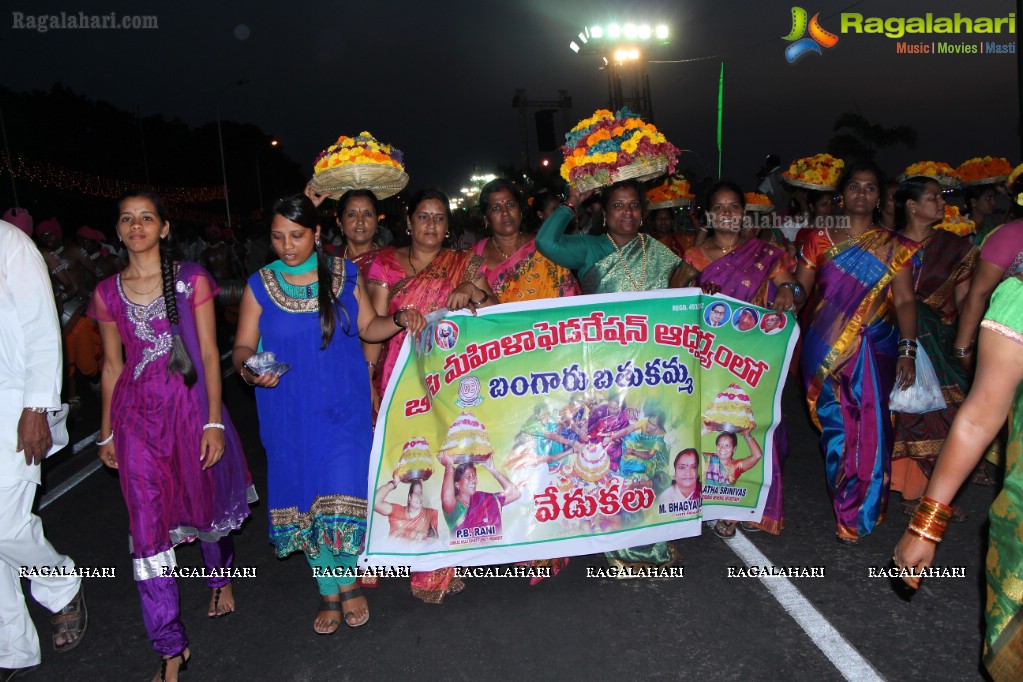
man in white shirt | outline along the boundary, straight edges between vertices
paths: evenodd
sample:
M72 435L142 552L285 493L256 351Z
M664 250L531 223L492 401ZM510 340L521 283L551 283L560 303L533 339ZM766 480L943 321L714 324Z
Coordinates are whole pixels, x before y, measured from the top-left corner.
M60 409L61 364L61 336L49 277L43 258L29 237L12 225L0 220L0 682L5 681L41 663L41 652L37 633L25 604L19 577L24 573L30 580L33 597L53 613L53 642L58 653L73 649L80 643L88 621L79 577L73 573L76 564L69 558L56 552L44 536L41 520L32 513L33 500L41 480L40 464L51 448L52 438L46 412Z

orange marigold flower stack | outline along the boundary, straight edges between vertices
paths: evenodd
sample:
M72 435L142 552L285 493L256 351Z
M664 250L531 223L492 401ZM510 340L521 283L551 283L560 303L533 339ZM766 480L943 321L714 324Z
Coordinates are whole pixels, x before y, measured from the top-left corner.
M1012 173L1012 167L1006 158L985 156L972 158L962 163L956 170L957 175L964 185L994 184L1005 180Z
M690 184L680 173L669 177L663 182L647 190L646 195L647 203L650 208L664 208L688 205L694 197L690 190Z

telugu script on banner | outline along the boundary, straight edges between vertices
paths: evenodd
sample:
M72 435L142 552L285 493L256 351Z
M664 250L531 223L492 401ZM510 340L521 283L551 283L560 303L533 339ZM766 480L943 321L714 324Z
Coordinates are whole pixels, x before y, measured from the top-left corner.
M759 521L770 488L774 428L781 418L781 392L798 331L793 317L691 289L578 297L496 306L475 316L465 313L432 316L424 333L407 340L380 409L370 464L369 525L363 564L374 566L410 566L415 570L500 563L585 554L698 535L701 520L722 518Z

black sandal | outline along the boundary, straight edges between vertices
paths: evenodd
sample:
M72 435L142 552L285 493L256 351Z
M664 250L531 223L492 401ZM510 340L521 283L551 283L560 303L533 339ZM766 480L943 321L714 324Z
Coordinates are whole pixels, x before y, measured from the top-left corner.
M330 601L322 598L318 607L318 612L325 611L335 611L340 612L342 609L340 601ZM330 619L327 623L328 628L333 628L326 631L316 630L314 622L314 630L317 634L324 635L331 635L338 631L341 621L336 619Z
M176 658L181 658L181 663L178 668L178 673L188 670L186 669L191 658L190 652L188 657L185 657L185 650L177 654L169 657L161 657L161 667L160 678L161 682L166 682L166 676L168 663Z
M212 614L208 612L208 618L214 619L229 615L234 612L234 609L221 611L219 608L219 604L222 588L218 587L219 588L214 588L213 601Z
M355 611L345 611L343 614L345 624L352 628L360 627L364 625L368 622L370 615L367 607L367 611L364 618L356 623L349 620L349 616L355 616ZM345 602L362 597L364 597L361 588L357 587L348 591L340 590L341 602Z
M88 614L84 596L84 586L82 586L71 601L63 608L52 616L51 620L53 641L55 650L59 653L63 653L73 650L81 643L88 624ZM57 644L57 638L62 635L71 636L70 640L61 644Z

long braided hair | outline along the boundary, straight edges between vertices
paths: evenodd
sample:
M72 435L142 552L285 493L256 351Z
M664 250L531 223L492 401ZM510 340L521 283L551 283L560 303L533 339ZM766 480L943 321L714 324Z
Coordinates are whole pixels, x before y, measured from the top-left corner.
M168 368L168 373L179 375L187 387L191 387L197 380L196 369L180 334L179 319L175 290L175 270L168 237L159 239L159 250L161 265L162 289L166 315L171 327L172 342ZM138 198L148 200L152 205L161 225L167 222L168 211L162 199L154 193L144 190L133 190L122 195L118 201L119 205L128 198Z
M317 255L318 299L319 317L322 343L321 350L326 349L333 337L338 320L343 317L344 323L343 332L351 337L351 321L349 315L333 290L333 273L331 272L329 259L318 241L315 250ZM305 194L298 193L278 199L273 208L273 213L314 232L318 224L317 209Z

